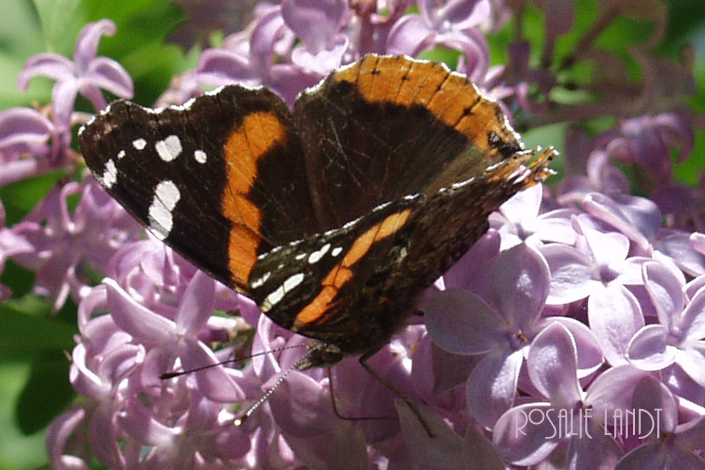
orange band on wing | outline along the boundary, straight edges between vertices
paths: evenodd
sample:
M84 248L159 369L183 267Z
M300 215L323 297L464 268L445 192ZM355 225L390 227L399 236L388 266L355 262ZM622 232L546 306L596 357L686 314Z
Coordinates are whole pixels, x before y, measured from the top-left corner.
M222 195L222 205L223 215L233 223L229 244L229 266L235 285L246 286L250 272L257 258L257 251L262 237L259 233L262 217L260 210L249 198L249 193L256 177L258 160L264 156L276 145L286 141L287 128L276 113L269 111L260 111L246 115L240 125L230 135L224 147L224 152L227 164L226 168L229 185Z
M484 152L493 146L484 137L488 130L494 131L503 141L515 142L517 137L507 124L498 104L482 96L476 87L464 76L451 72L440 63L411 60L403 56L383 57L371 55L348 67L334 73L332 79L337 82L345 81L355 84L355 89L365 101L372 103L391 103L401 106L421 105L445 124L466 136L472 144Z
M328 309L340 289L353 275L351 268L368 253L372 245L397 232L408 220L411 215L411 208L391 215L381 222L373 226L356 239L344 257L329 273L322 282L323 288L316 298L300 311L296 318L292 331L318 320Z

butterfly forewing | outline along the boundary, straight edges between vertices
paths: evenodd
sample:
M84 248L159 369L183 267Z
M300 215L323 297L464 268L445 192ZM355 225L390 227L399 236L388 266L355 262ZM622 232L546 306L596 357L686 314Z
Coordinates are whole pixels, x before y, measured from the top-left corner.
M126 101L117 101L82 130L80 140L85 160L102 185L144 225L188 259L227 285L246 290L250 271L259 254L306 233L315 233L316 229L305 174L303 156L286 106L277 96L266 90L254 90L233 86L196 99L185 106L154 111ZM258 183L263 179L277 185L279 191L275 193Z

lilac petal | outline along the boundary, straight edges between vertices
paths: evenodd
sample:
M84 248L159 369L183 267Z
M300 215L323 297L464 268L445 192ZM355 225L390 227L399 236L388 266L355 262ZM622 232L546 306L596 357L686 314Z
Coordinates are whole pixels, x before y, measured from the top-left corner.
M210 276L199 270L190 281L182 297L174 320L179 331L196 335L207 322L213 312L212 306L214 297L215 287L215 282Z
M690 276L698 276L705 273L705 258L702 251L698 251L693 241L698 239L701 234L672 229L670 230L662 229L657 240L653 242L655 248L676 263L678 267Z
M583 378L591 374L601 367L604 362L604 358L602 349L598 339L593 331L584 324L577 320L567 317L558 317L552 316L545 319L546 324L557 322L564 326L572 335L575 340L578 360L578 377Z
M569 331L559 323L552 323L541 332L534 340L530 347L527 359L527 370L534 386L545 396L549 398L552 404L561 408L572 409L575 404L581 400L582 392L577 377L577 353L575 343Z
M590 413L589 415L582 415L580 424L573 424L578 428L571 437L568 455L570 463L569 469L594 470L613 470L615 465L624 452L622 448L613 437L607 434L603 428L597 424L594 414ZM576 415L575 420L580 419Z
M591 406L595 411L596 416L605 414L609 422L613 419L613 415L616 410L623 412L632 408L632 401L634 390L640 381L651 373L639 369L629 364L617 366L608 370L597 377L593 383L589 386L586 393L585 402Z
M89 425L88 439L93 456L97 458L102 464L112 468L125 468L125 460L120 447L120 443L118 437L118 427L116 422L118 418L114 408L116 404L121 404L109 401L101 402L93 412L90 418Z
M683 162L690 154L694 144L694 129L688 118L683 114L671 112L660 114L652 118L654 124L659 130L663 130L664 140L673 145L675 140L681 147L678 162Z
M668 456L663 451L661 443L657 441L644 444L634 449L625 455L615 466L615 470L661 470L672 469L667 464L667 460Z
M463 470L462 462L463 444L461 438L437 415L424 406L416 403L414 407L424 421L423 425L418 417L404 400L396 400L395 404L399 415L402 431L407 447L422 469L437 470ZM427 431L426 426L430 430L432 435Z
M698 450L701 452L705 451L705 442L702 437L705 435L705 416L701 416L689 422L677 426L676 431L679 435L678 436L679 443L692 450Z
M679 349L675 351L676 362L690 377L702 387L705 387L705 342L698 342L685 349Z
M497 451L478 428L471 424L468 427L463 438L463 449L462 460L464 469L489 470L506 470L506 466L502 461Z
M294 64L300 67L307 72L322 75L326 75L340 66L344 55L348 48L348 38L341 36L338 40L325 49L312 53L306 48L302 46L294 49L291 56Z
M412 383L415 390L428 401L432 403L432 398L456 388L467 381L470 374L477 364L484 358L480 355L461 356L446 352L435 344L429 335L425 335L419 343L414 352L412 370Z
M690 234L690 241L695 250L702 254L705 254L705 234L697 232Z
M53 419L46 432L46 441L47 453L53 468L59 469L76 470L88 470L90 467L81 459L75 456L65 454L67 444L73 432L85 418L85 410L79 408L66 411Z
M489 292L489 279L485 267L493 265L499 253L501 241L500 233L495 230L490 229L486 234L481 237L459 261L448 271L442 276L447 289L454 288L461 288L470 290L484 298L489 298L483 294Z
M28 179L54 169L47 164L46 160L40 160L36 158L27 158L3 164L2 171L0 174L0 186L4 186L22 180ZM50 149L47 145L39 146L30 145L27 153L39 156L50 155ZM23 258L28 262L34 258L33 255L28 258ZM9 152L6 158L10 159Z
M642 268L645 263L653 259L641 256L632 256L621 262L617 263L613 268L618 272L617 277L611 281L630 286L642 286L644 281Z
M274 394L270 396L269 403L277 423L285 433L294 437L311 439L312 435L324 434L330 431L332 425L337 419L333 414L330 397L323 389L321 384L301 372L293 370L281 384ZM267 384L272 386L272 380Z
M572 247L558 244L550 244L539 248L550 268L551 276L551 291L545 303L553 305L561 305L576 301L587 297L598 288L602 288L602 283L593 277L592 261L589 257Z
M437 20L435 23L440 26L447 24L452 24L454 29L461 30L477 26L489 17L493 6L489 0L476 0L472 1L464 0L450 0L438 9L436 16ZM423 15L425 13L421 9L421 5L426 6L427 2L422 0L418 4ZM430 13L427 6L426 15Z
M639 197L615 194L610 197L600 193L590 193L583 201L584 208L592 215L608 223L642 247L647 247L650 240L655 238L657 230L661 222L661 214L656 204L647 199Z
M294 64L277 64L270 70L271 82L267 85L284 100L290 108L294 106L296 98L301 91L308 87L312 87L320 81L320 75L302 70L301 68Z
M630 363L643 370L653 371L654 370L660 370L674 363L676 359L676 348L668 344L668 328L662 325L647 325L634 335L627 349L627 355Z
M110 278L105 278L102 282L106 285L108 296L108 304L111 315L118 326L133 336L137 340L146 344L155 344L171 340L175 334L175 324L167 318L157 314L140 304L133 298L116 282Z
M111 59L103 57L98 57L91 62L89 69L83 77L84 81L90 83L95 86L109 91L117 96L124 98L132 98L134 93L134 88L132 80L130 76L124 68L117 62Z
M506 325L502 318L488 305L480 298L467 290L451 290L438 293L428 300L425 305L425 323L434 342L444 350L457 354L478 354L490 351L503 341L503 333L506 329Z
M4 151L14 150L19 153L28 153L28 147L32 144L41 144L46 143L51 136L53 126L52 122L36 110L29 108L13 108L0 112L0 148Z
M655 239L662 221L662 215L657 205L651 200L646 198L624 194L616 194L611 197L627 220L638 232L634 233L634 238L630 237L630 233L623 232L635 241L641 237L651 240Z
M261 78L249 63L248 58L228 50L218 49L208 49L201 54L196 70L199 80L209 85L218 86L235 83L251 86L255 86L261 83Z
M419 15L410 14L404 16L394 24L387 37L386 52L392 54L405 54L415 56L428 45L435 33Z
M705 289L700 288L685 308L680 319L678 320L677 324L686 335L689 340L698 340L705 339Z
M556 411L547 403L531 403L512 408L500 417L493 431L493 441L501 456L506 460L518 465L534 465L544 460L556 447L563 436L557 432L556 424L549 419L549 410Z
M626 259L629 251L629 239L621 233L615 232L610 232L604 233L590 227L585 221L586 217L582 215L575 218L591 252L597 265L602 266L607 266L615 264Z
M522 243L502 253L492 269L492 290L500 312L512 325L524 329L541 312L550 289L549 269L545 260L536 250L527 245Z
M536 224L537 226L534 235L543 241L561 243L567 245L572 245L575 243L576 233L572 226L571 217L577 213L572 209L556 209L539 216Z
M172 428L160 423L138 399L131 399L126 403L124 411L118 415L118 421L121 428L125 430L128 434L143 445L155 446L167 442L174 440L178 434L178 428Z
M537 184L532 187L520 192L501 205L499 210L505 217L509 221L514 223L526 220L531 220L538 216L543 194L543 184Z
M632 450L620 460L614 470L705 470L705 460L704 460L690 452L685 451L677 446L671 445L667 446L661 441L647 443Z
M482 426L488 429L492 429L500 416L512 406L517 392L517 384L520 370L524 359L522 350L509 353L505 352L495 352L487 356L479 362L468 378L466 388L467 406L470 413Z
M697 294L699 290L705 288L705 275L701 275L687 283L686 288L686 293L690 298L694 298ZM0 245L2 241L0 237ZM1 237L2 232L0 232Z
M597 338L608 361L614 366L628 362L625 357L631 338L646 324L639 304L634 295L622 285L617 283L611 283L604 290L594 293L588 300L588 315L590 327Z
M334 44L337 33L348 10L347 2L343 0L283 0L281 13L286 23L304 43L309 51L316 53L322 50L328 49Z
M241 401L245 398L243 390L237 385L233 379L222 366L216 366L201 370L195 373L200 393L204 396L214 401L221 403L232 403ZM181 354L181 358L184 370L192 370L205 365L215 364L219 362L211 350L201 343L193 341L187 341Z
M161 377L162 374L174 371L175 359L179 356L182 349L177 341L173 341L149 349L144 358L144 360L139 371L140 375L140 383L145 392L159 394L163 387L164 381ZM197 366L207 365L209 363L201 363ZM183 363L181 368L183 370Z
M55 118L56 122L59 127L69 128L71 124L71 115L74 110L74 105L79 89L79 81L75 80L67 80L65 81L58 81L53 88L52 93L52 100L54 107Z
M660 323L666 326L670 326L675 324L682 313L685 301L684 285L664 266L660 263L656 262L648 262L643 265L644 284L652 302L656 309Z
M653 438L662 438L661 434L665 432L670 433L674 431L678 423L678 411L675 399L666 386L653 376L647 375L642 378L637 384L633 391L632 410L646 411L654 421L651 423L654 427L649 434L648 423L642 431L634 430L643 436L649 435ZM658 431L654 428L658 425Z
M231 425L226 424L220 427L220 432L208 444L208 448L204 449L202 445L199 452L204 454L204 457L213 459L217 458L229 460L244 457L251 449L251 442L250 435L246 434L241 428Z
M97 373L109 386L113 387L122 382L122 380L131 374L144 358L144 348L140 345L126 344L120 347L110 350L106 353L99 364L96 368Z
M249 55L250 65L265 82L270 73L277 43L280 37L291 31L286 24L281 13L281 7L273 7L267 12L258 18L252 31L249 43Z
M74 59L80 70L85 71L89 64L96 58L98 46L102 35L112 36L116 30L116 24L110 20L105 19L94 23L89 23L83 28L78 37L74 51Z
M74 65L68 58L54 53L41 53L33 56L27 61L23 70L18 76L17 83L18 88L22 91L26 91L30 80L37 75L44 76L60 81L72 80L76 77Z

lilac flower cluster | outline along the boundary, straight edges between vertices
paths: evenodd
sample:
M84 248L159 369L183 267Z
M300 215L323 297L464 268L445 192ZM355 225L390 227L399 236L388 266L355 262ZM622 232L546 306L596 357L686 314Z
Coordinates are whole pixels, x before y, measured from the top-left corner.
M307 340L274 325L252 301L221 286L145 232L84 172L82 181L59 184L21 222L8 226L0 203L0 273L9 259L36 273L35 291L52 299L57 310L71 297L78 305L78 330L69 379L83 400L53 420L46 435L49 457L55 469L92 468L92 461L111 468L411 468L705 469L705 238L702 206L692 199L703 191L673 182L671 152L678 148L680 162L691 156L695 127L704 121L681 105L680 98L694 89L688 65L665 61L651 53L663 34L666 10L631 2L605 2L605 11L567 57L557 56L555 44L573 25L575 2L540 2L547 21L540 66L534 66L518 20L505 67L491 67L487 37L528 6L514 1L512 10L500 0L391 0L387 2L284 0L256 6L252 23L242 32L227 36L221 47L204 50L196 68L175 78L155 105L180 104L210 87L226 84L265 85L292 105L297 94L333 70L370 52L414 55L439 48L457 52L459 69L513 112L516 125L528 128L556 122L581 122L604 116L620 118L614 128L590 137L575 125L567 132L565 176L557 188L537 186L515 196L490 217L491 229L420 300L424 323L411 324L368 362L370 366L414 403L414 409L350 358L328 371L292 371L275 392L241 427L233 421L296 362ZM0 113L0 186L57 169L73 171L79 158L71 148L72 130L91 116L73 109L79 93L99 111L107 105L101 89L123 98L133 96L132 80L119 63L97 55L100 36L115 33L115 24L107 20L85 26L78 39L73 61L52 53L31 57L17 82L22 89L39 74L55 80L51 104L40 110L17 108ZM618 56L597 47L596 39L619 14L650 19L656 27L646 43L630 49L644 73L640 83L628 79ZM552 101L552 91L569 86L561 81L580 63L610 63L612 75L598 73L580 90L591 97L583 103ZM232 367L217 366L169 379L159 378L165 371L197 369L251 353L269 352ZM330 406L332 393L341 416L378 418L353 421L338 419ZM634 427L637 419L652 418L653 430ZM631 185L624 169L637 169L636 191ZM106 277L97 287L91 280L91 269ZM13 296L8 288L0 285L0 301ZM67 202L71 196L79 198L73 210Z

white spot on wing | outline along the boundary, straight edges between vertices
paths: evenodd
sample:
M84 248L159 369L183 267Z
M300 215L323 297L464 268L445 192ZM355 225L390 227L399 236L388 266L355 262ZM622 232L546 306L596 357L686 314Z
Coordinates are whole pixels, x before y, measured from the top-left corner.
M331 251L331 255L332 257L336 257L344 250L340 247L336 247Z
M138 138L132 142L133 147L138 150L143 150L146 146L147 143L145 139L141 138Z
M312 252L308 259L308 263L310 264L314 264L321 260L326 253L327 253L331 246L329 243L324 244L319 250Z
M256 289L262 286L271 276L271 272L267 272L262 276L251 283L250 286L252 289Z
M148 211L149 220L149 224L155 236L161 240L165 239L169 234L173 226L173 217L172 212L181 197L178 187L172 181L169 180L161 182L157 185L153 199Z
M119 160L125 157L126 155L126 154L125 150L120 150L117 155L117 159Z
M194 153L194 157L197 162L201 164L205 164L207 160L207 154L202 150L196 150Z
M267 296L262 303L261 308L262 312L267 312L284 298L288 291L292 290L302 283L304 279L304 274L300 273L296 273L288 278L278 287Z
M113 160L109 159L105 166L103 175L100 181L106 188L111 188L117 181L117 176L118 174L116 166Z
M170 135L166 139L159 141L155 144L155 149L162 160L166 162L170 162L177 158L181 154L182 150L182 145L178 136L174 135Z

